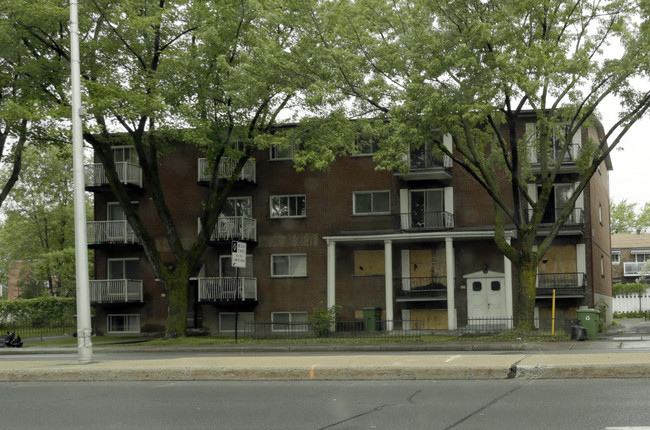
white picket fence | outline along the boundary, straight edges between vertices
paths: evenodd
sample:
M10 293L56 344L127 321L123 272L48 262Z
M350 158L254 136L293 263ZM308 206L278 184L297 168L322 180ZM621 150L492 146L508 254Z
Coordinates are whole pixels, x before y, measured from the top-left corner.
M629 312L650 311L650 289L648 289L645 294L639 295L640 294L618 295L613 298L613 312Z

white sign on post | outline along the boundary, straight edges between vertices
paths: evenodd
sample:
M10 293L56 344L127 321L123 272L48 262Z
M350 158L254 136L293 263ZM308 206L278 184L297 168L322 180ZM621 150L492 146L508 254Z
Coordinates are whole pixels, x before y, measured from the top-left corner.
M232 241L232 254L231 258L232 262L232 267L241 268L246 268L246 242Z

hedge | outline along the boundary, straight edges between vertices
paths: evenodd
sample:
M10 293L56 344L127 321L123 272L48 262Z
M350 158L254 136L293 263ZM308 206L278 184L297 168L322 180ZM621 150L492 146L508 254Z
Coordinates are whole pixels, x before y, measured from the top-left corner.
M44 297L29 299L18 299L14 300L0 301L0 320L5 321L19 319L41 320L43 321L56 319L69 318L76 314L76 302L75 298L67 297Z
M650 285L646 284L632 283L625 284L621 283L615 283L613 286L613 296L622 295L629 295L634 294L645 295L646 291L650 286Z

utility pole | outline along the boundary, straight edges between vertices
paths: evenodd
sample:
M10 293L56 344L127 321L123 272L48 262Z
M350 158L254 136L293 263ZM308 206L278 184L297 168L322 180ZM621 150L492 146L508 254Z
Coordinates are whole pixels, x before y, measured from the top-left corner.
M91 336L92 332L91 325L89 288L88 257L86 227L86 213L84 183L84 165L83 140L81 116L80 63L78 25L78 0L70 0L70 34L71 54L72 118L73 162L74 214L75 240L76 278L77 328L78 352L78 361L82 363L90 363L93 359Z

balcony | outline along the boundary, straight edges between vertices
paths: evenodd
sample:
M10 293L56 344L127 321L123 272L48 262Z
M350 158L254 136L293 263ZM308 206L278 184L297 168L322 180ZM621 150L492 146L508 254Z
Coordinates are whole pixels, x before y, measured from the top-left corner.
M96 304L143 303L143 295L142 280L120 279L112 279L110 280L92 280L89 282L90 292L90 302Z
M435 276L433 277L408 277L396 278L393 280L394 284L395 294L397 302L417 301L446 301L447 297L446 276Z
M454 218L453 214L446 212L414 212L408 213L399 214L401 230L413 232L414 231L431 231L452 229L454 226Z
M647 262L624 262L624 277L638 277L642 275L643 271L643 267Z
M412 152L409 158L409 171L405 174L396 174L406 180L449 180L453 177L451 171L453 164L451 158L446 155L439 157L431 155L426 156L420 152Z
M257 304L257 282L256 278L250 277L213 277L211 278L198 278L198 301L205 303L225 304L244 303Z
M561 152L560 148L553 148L549 150L548 161L554 168L559 163L561 163L559 173L577 173L577 168L576 161L580 155L581 151L581 146L577 144L570 144L565 155L561 159ZM531 157L531 169L533 173L539 173L541 169L539 154L536 154Z
M564 226L582 226L584 223L584 209L580 208L574 208L572 212L567 219L564 224ZM554 223L564 209L562 208L555 209L547 208L544 212L542 219L541 224L550 224ZM530 209L527 212L529 222L534 210Z
M101 221L87 222L87 228L88 246L95 247L106 245L123 245L138 244L139 242L134 233L129 223L125 220L120 220L116 221Z
M120 183L130 186L142 188L142 170L140 166L136 164L128 162L116 162L115 165L116 170ZM96 189L108 186L108 179L107 179L104 166L100 163L85 165L85 186L89 189Z
M257 224L256 219L240 216L238 217L219 217L217 224L210 237L208 242L225 242L235 240L253 242L257 242ZM198 225L199 233L201 229L200 219Z
M584 298L586 282L586 273L541 273L537 275L536 294L536 298L552 298L554 289L556 297L567 298Z
M218 179L228 179L233 176L236 164L236 160L230 159L225 157L221 159L218 170ZM250 159L246 163L243 168L238 180L252 183L256 183L256 165L254 159ZM209 183L211 178L210 175L208 159L203 158L198 158L198 182L204 184Z

